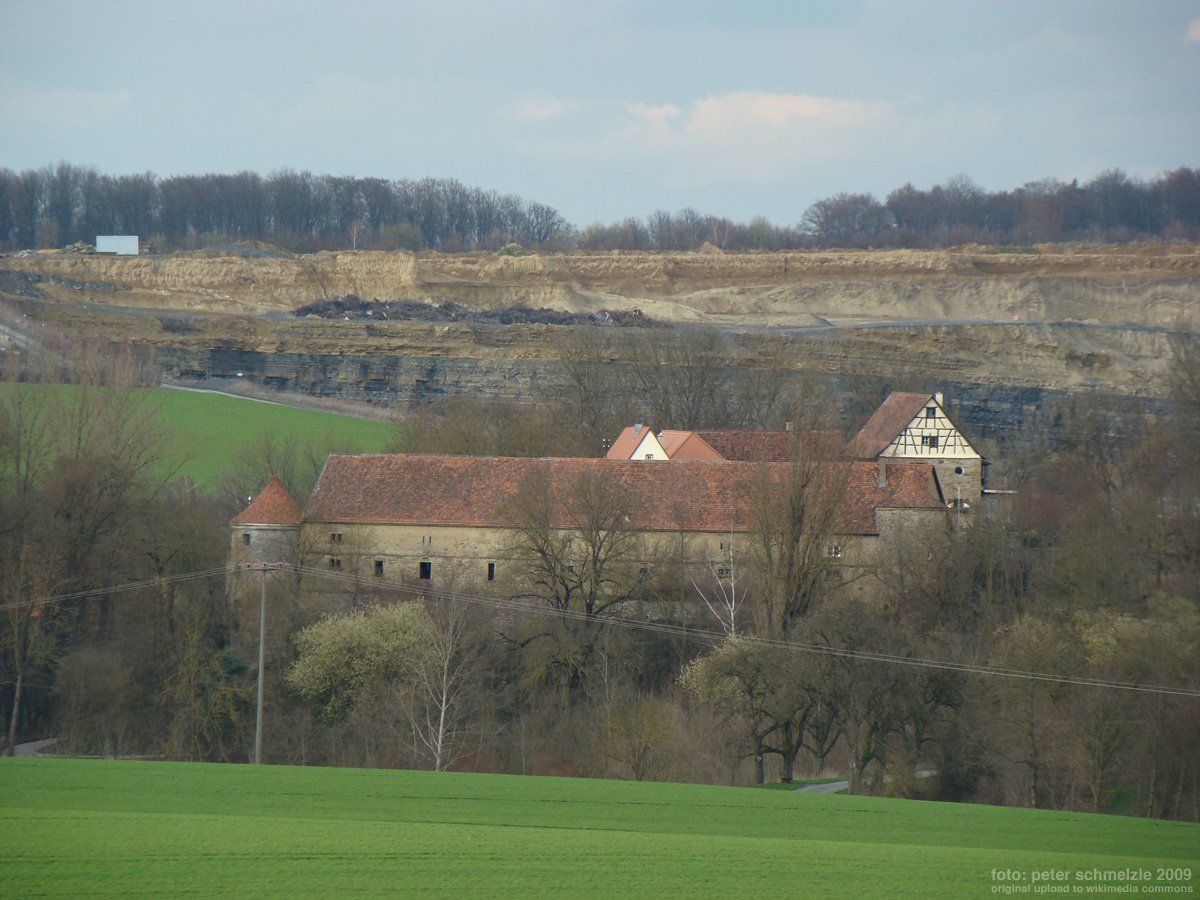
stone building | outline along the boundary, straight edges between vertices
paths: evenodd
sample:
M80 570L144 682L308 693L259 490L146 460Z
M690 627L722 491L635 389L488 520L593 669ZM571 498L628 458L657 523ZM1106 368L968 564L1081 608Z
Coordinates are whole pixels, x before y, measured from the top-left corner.
M981 495L984 460L946 415L941 394L892 393L848 444L836 432L654 431L641 424L624 430L604 459L331 454L303 511L275 477L231 524L233 565L291 560L335 574L444 587L469 584L485 586L528 567L528 532L535 523L548 534L581 534L590 528L636 534L645 570L671 556L675 565L699 567L726 558L772 526L763 499L787 497L800 465L820 468L836 509L821 552L853 574L869 573L900 544L945 540L948 510L956 510L957 521Z

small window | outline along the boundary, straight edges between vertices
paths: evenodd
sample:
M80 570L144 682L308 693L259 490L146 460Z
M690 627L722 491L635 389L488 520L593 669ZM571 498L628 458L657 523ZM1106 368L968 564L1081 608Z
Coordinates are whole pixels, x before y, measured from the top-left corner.
M730 578L733 574L733 569L729 566L719 566L716 571L717 577L720 578Z
M645 455L645 459L648 460L652 460L655 458L653 453L646 453Z
M839 545L834 544L826 546L826 556L830 558L841 558L843 554L843 548Z
M421 561L419 564L419 580L431 580L432 574L432 565L431 561Z
M243 544L249 546L251 543L252 537L250 532L246 532L242 534Z
M329 559L329 565L330 569L338 570L342 569L342 559L338 556L331 556Z
M954 470L954 474L960 476L964 474L964 468L961 466L956 466Z
M496 574L496 564L493 562L487 562L487 581L491 582L495 580Z
M937 407L931 406L926 408L925 412L926 414L926 419L932 420L937 418Z
M939 438L935 435L923 435L921 439L922 446L935 449L939 446Z
M330 534L330 542L333 543L339 543L339 544L343 542L343 534L339 532L335 532Z
M382 577L384 574L384 560L374 560L374 573L375 577Z

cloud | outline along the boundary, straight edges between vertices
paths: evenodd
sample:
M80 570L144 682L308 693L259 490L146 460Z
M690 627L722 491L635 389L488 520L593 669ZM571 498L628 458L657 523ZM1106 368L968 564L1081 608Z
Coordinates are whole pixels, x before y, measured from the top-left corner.
M673 119L678 119L682 114L682 110L676 105L626 104L626 110L636 119L656 124L662 124Z
M1189 23L1186 34L1186 39L1191 43L1200 43L1200 19L1196 19Z
M897 115L891 104L797 94L737 91L701 97L685 109L674 105L625 104L625 120L595 144L595 152L612 157L657 158L671 166L670 183L692 184L722 181L769 181L817 162L843 158L877 142L896 127Z
M123 88L113 91L99 91L70 88L37 87L19 82L6 75L0 75L0 127L14 130L22 128L57 129L87 129L110 119L128 107L131 101L131 92Z
M554 97L541 95L528 95L519 100L514 109L513 114L516 120L522 122L537 122L557 117L574 108L575 104L564 101Z

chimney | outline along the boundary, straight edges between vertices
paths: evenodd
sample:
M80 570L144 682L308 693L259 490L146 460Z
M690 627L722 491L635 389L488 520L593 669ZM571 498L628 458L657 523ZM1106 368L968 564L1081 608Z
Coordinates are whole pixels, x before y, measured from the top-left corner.
M940 406L944 406L943 392L934 392L933 397L934 401Z
M785 423L785 431L789 433L793 431L794 427L794 423L790 421Z
M879 470L878 486L885 489L888 485L887 480L887 464L884 458L880 458L878 462Z
M642 429L643 425L642 423L638 423L634 425L635 429L635 437L639 436Z

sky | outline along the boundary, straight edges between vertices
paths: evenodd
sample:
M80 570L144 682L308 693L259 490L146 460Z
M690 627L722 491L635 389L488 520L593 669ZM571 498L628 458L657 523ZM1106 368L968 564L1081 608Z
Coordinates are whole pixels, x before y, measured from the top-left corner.
M886 194L908 182L923 190L963 174L990 192L1048 178L1088 180L1113 167L1147 180L1179 166L1200 167L1200 0L777 0L436 0L237 0L0 0L0 166L20 171L64 161L110 173L192 174L289 169L385 179L441 177L551 205L577 226L688 208L745 222L760 215L779 225L796 224L811 203L839 192Z

